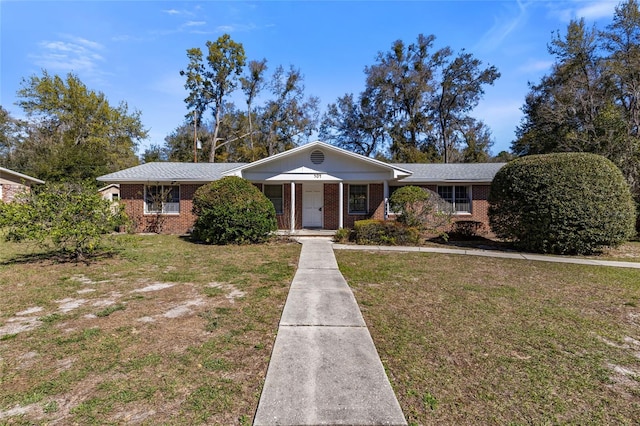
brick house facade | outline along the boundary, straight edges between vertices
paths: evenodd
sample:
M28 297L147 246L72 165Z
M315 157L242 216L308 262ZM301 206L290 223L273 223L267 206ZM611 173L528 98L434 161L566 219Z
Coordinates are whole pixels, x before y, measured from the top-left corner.
M0 201L8 203L14 201L17 195L26 191L29 191L34 184L44 184L44 181L1 167L0 168Z
M193 196L199 186L226 176L238 176L249 180L270 198L276 207L278 228L291 231L307 228L336 229L353 227L355 221L368 218L383 219L389 218L388 197L395 188L407 185L421 186L440 194L455 209L454 220L474 220L488 225L488 190L494 175L503 164L499 163L473 164L389 164L366 157L320 142L315 142L251 163L222 164L204 163L149 163L100 177L99 181L120 184L120 198L136 232L149 232L183 234L190 232L196 219L192 212Z

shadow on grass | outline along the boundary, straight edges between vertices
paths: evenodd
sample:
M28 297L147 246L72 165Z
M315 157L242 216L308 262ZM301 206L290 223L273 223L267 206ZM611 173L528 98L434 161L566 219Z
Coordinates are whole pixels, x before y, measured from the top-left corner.
M431 238L426 240L429 243L449 247L454 247L466 249L491 250L505 252L513 252L520 251L512 244L508 242L498 241L483 237L463 237L451 236L447 239L440 237Z
M48 261L52 263L83 263L87 265L103 260L115 257L120 251L116 249L105 249L96 252L79 256L75 253L62 250L52 250L35 253L18 254L5 260L0 261L0 265L4 266L24 264L33 264Z

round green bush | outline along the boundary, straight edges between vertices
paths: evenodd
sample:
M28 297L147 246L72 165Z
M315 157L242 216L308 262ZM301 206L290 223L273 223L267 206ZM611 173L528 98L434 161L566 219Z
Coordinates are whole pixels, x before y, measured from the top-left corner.
M616 246L632 237L634 233L635 216L634 205L629 188L620 170L609 160L599 155L586 153L557 153L522 157L505 165L494 177L489 194L489 219L491 228L497 237L513 241L516 246L525 250L545 253L568 254L587 254L595 252L606 246Z
M436 193L427 189L412 185L399 188L390 196L389 201L391 210L398 213L397 221L411 227L434 231L445 227L450 221L451 212L449 207L445 201Z
M263 193L247 180L237 177L226 177L201 187L195 192L193 202L193 212L197 217L192 235L197 240L211 244L232 244L257 243L266 241L277 228L275 208L271 202Z

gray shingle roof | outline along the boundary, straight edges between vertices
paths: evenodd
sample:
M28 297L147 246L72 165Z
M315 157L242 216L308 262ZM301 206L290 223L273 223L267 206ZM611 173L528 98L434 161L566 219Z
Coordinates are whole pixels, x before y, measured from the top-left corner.
M417 164L406 164L393 164L399 166L414 173L410 176L401 180L404 182L491 182L498 170L507 163L477 163Z
M98 177L97 180L104 182L169 182L173 181L184 182L207 182L216 180L221 178L224 172L243 165L245 163L188 163L166 162L151 162Z
M166 162L151 162L99 177L98 181L119 183L126 182L132 183L157 182L208 182L220 179L225 172L245 165L248 163L188 163ZM400 181L404 183L416 183L420 182L429 183L456 182L491 182L496 173L505 163L482 163L412 164L396 163L391 165L414 173Z

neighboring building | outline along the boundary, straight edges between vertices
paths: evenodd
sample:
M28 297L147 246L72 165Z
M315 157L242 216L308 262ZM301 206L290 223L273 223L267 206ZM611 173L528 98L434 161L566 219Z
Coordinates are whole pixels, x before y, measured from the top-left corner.
M120 184L110 184L97 190L105 200L116 202L120 200Z
M10 202L14 200L16 195L30 189L35 184L44 184L44 181L1 167L0 168L0 201L6 202Z
M196 219L192 212L192 198L198 187L226 176L240 176L252 182L275 204L279 229L294 231L305 228L335 229L352 227L355 221L368 218L387 218L387 199L396 187L415 185L433 190L452 205L456 220L472 220L488 224L487 197L493 176L505 163L431 164L389 164L341 149L322 142L313 142L252 163L148 163L99 177L100 182L120 184L120 199L137 232L157 231L180 234L189 232Z

